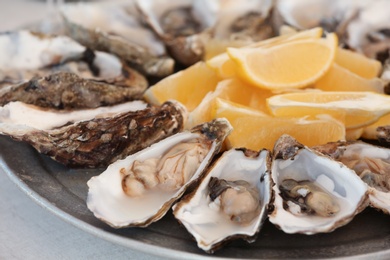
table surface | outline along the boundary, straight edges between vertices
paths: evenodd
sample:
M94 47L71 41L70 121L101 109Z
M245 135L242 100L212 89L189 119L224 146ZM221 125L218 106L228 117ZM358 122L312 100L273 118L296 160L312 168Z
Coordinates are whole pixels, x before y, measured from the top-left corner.
M139 259L144 260L161 259L160 257L144 254L119 245L114 244L85 232L64 221L38 205L16 186L6 175L1 169L0 171L0 259L21 259L25 260L32 259ZM0 0L0 31L5 31L28 25L41 19L46 15L47 9L44 1L22 0Z

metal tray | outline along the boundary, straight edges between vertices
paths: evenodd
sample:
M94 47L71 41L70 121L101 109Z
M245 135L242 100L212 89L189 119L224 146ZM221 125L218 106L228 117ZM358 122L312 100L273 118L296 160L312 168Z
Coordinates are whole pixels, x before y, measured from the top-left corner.
M38 153L32 148L26 144L14 141L8 137L0 136L0 168L29 196L36 202L64 220L96 236L127 247L150 254L179 259L230 258L250 259L291 258L353 258L368 259L374 257L378 259L390 259L390 216L370 208L368 208L358 215L347 225L328 234L304 235L295 235L285 234L267 221L259 234L258 238L252 245L238 239L232 242L212 255L208 255L198 248L195 242L185 229L174 218L171 211L159 221L146 228L128 228L116 230L96 219L86 206L87 187L86 183L91 177L100 173L103 169L86 170L82 169L69 169Z

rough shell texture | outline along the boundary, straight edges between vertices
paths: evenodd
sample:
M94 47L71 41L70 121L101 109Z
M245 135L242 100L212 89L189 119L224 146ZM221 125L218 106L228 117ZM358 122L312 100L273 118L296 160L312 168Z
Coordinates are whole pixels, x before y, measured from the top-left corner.
M170 208L173 203L182 196L188 186L196 182L202 175L213 158L219 151L223 141L232 129L227 120L223 119L218 119L198 126L189 131L179 133L165 139L145 149L112 164L101 175L91 178L88 182L89 189L87 203L89 209L93 212L95 216L113 227L118 228L132 226L139 226L143 227L147 226L163 217ZM208 147L201 161L198 161L199 165L195 168L191 165L182 166L186 164L187 157L179 159L180 165L173 164L174 168L184 169L188 166L191 170L188 180L171 189L165 189L158 185L165 182L169 183L175 181L177 177L181 180L183 172L179 172L173 171L176 175L161 179L159 179L157 186L150 187L144 190L143 193L136 196L129 195L124 188L124 182L129 175L124 174L128 169L132 169L136 162L140 163L139 167L147 166L145 161L156 160L163 165L169 164L168 159L164 159L164 155L179 145L190 141L193 145L204 144ZM155 172L158 167L154 166L143 173L147 175L151 178L159 178L159 171ZM141 182L145 185L144 181Z
M373 145L359 141L352 142L335 142L311 148L329 156L336 160L341 162L355 171L358 176L369 185L369 197L371 206L379 209L388 214L390 214L390 149Z
M185 115L184 108L179 104L170 102L166 102L160 107L151 107L141 110L126 112L114 115L110 114L102 115L93 119L75 122L75 123L47 130L39 130L35 128L15 125L8 123L6 117L4 122L0 122L0 132L8 135L17 140L26 142L30 144L39 152L49 156L61 163L70 167L103 167L117 160L142 149L181 130L185 119ZM43 122L51 119L41 118Z
M72 18L65 15L63 17L67 35L83 45L95 50L105 51L116 55L135 67L137 69L149 76L156 76L161 77L166 76L172 73L174 68L174 62L171 58L162 56L160 57L153 54L144 47L129 41L129 40L119 34L113 35L107 31L102 31L97 28L88 28L73 21Z
M0 107L12 101L20 101L25 103L32 104L42 107L46 107L62 109L89 108L95 108L101 106L112 105L141 98L147 86L147 82L144 77L137 72L127 67L121 75L115 78L103 80L84 79L72 73L62 72L39 78L34 78L26 82L19 84L11 85L7 87L0 88Z
M213 252L228 242L234 239L243 238L249 242L253 242L263 223L267 216L272 191L269 171L270 171L271 160L268 151L264 150L260 152L256 152L245 149L234 149L226 152L214 163L198 187L191 193L187 195L173 207L175 217L182 223L187 230L197 241L198 247L209 253ZM255 217L247 223L237 223L232 220L219 208L212 202L209 184L212 177L229 181L245 181L258 192L257 194L260 208Z
M269 216L270 221L287 233L296 233L313 234L321 232L330 232L337 228L346 224L357 214L361 211L368 205L367 186L353 171L344 165L322 154L313 151L304 146L288 135L283 135L275 144L272 168L272 178L275 184L273 188L275 197L274 204L274 210ZM318 195L324 195L327 201L319 200L314 205L324 205L323 210L328 211L330 203L334 203L339 209L326 216L321 216L317 211L306 213L304 210L307 204L301 205L302 202L293 202L286 198L281 187L285 180L292 180L298 182L307 181L322 191ZM306 194L301 190L303 198L309 198L310 195ZM316 190L312 192L313 197Z

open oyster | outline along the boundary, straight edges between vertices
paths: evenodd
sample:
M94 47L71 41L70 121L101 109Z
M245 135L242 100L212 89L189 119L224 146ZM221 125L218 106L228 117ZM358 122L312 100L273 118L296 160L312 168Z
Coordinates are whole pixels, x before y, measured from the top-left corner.
M12 102L0 108L0 134L7 135L16 140L24 141L30 144L40 153L48 155L57 161L71 167L96 167L105 166L119 159L123 158L181 130L183 126L185 117L185 111L183 106L177 103L167 102L160 107L145 107L148 105L140 100L109 107L102 107L94 109L67 111L43 109L32 105L27 105L20 102Z
M136 99L140 97L147 87L147 81L142 75L122 63L120 59L110 54L102 52L94 52L65 36L54 36L35 33L28 31L16 31L0 34L0 49L3 54L0 58L0 106L12 101L21 101L41 106L58 107L96 107L102 105L108 105Z
M244 149L233 149L224 153L211 167L199 186L191 193L187 195L174 205L173 210L175 216L195 238L199 247L207 252L211 253L220 247L225 243L233 239L242 238L249 242L253 242L263 223L267 216L268 208L272 195L270 176L270 168L271 160L268 151L264 150L257 152Z
M94 50L106 51L114 54L128 62L147 75L162 77L173 73L174 61L165 55L164 45L160 42L148 28L143 27L133 3L129 3L125 5L99 4L100 5L80 3L78 4L66 4L61 10L67 35L84 45Z
M278 0L276 3L276 9L284 22L299 29L305 29L322 26L328 31L336 32L340 40L350 48L360 52L371 58L380 58L384 53L388 57L388 53L390 46L390 39L389 30L390 18L387 12L390 7L390 2L386 0L371 1L361 0L353 0L337 1L331 4L325 0L299 0L295 1L283 0Z
M358 176L369 186L369 197L371 206L380 209L390 215L390 149L376 146L360 141L356 141L354 142L336 142L314 147L312 148L331 157L336 160L341 162L355 171Z
M100 175L92 178L87 182L89 189L87 203L89 209L93 212L95 216L113 227L118 228L130 226L138 226L145 227L163 217L174 202L182 196L188 186L201 178L215 154L219 152L223 141L232 129L227 119L217 119L195 127L190 131L178 133L128 157L112 164Z
M275 143L272 167L272 178L275 184L273 188L275 197L274 206L274 211L269 216L270 221L287 233L295 233L314 234L320 232L330 232L337 228L346 224L357 214L368 205L367 186L355 173L355 172L344 165L322 154L316 152L304 146L288 135L284 135Z
M138 0L137 5L145 20L166 45L169 53L176 60L185 65L191 65L202 59L205 54L205 45L208 41L217 39L216 42L224 42L225 45L238 44L242 45L274 36L274 32L268 20L272 4L272 0L259 0L231 1L212 0L208 1L202 0Z

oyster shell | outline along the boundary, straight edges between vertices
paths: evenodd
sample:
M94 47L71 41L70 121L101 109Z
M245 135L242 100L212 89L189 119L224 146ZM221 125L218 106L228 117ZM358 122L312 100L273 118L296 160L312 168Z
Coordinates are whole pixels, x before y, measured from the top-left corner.
M173 206L173 212L175 216L193 236L197 240L198 247L209 253L213 252L229 241L238 238L243 238L249 242L253 242L263 223L267 216L269 204L272 196L270 173L271 158L268 151L264 150L257 152L245 149L233 149L224 153L213 165L208 171L201 183L193 192L187 195Z
M66 34L83 45L95 50L110 52L120 57L139 70L147 75L161 77L169 75L173 73L174 61L169 57L165 56L165 50L163 45L160 41L156 39L152 32L143 26L139 20L137 12L132 3L124 5L101 4L100 5L80 3L64 5L61 10L63 17Z
M315 152L299 143L290 136L284 135L275 143L272 167L272 179L275 184L273 188L275 197L274 204L274 210L269 216L269 220L274 224L287 233L296 233L313 234L321 232L330 232L337 228L346 224L357 214L365 208L368 204L367 185L350 169L344 165L322 154Z
M12 102L0 108L0 134L7 135L18 141L24 141L30 144L39 152L49 156L61 163L70 167L103 167L115 161L144 148L162 139L179 131L183 128L185 113L183 106L177 103L167 102L160 107L147 107L143 101L134 101L110 107L104 107L93 109L70 111L49 110L17 102Z
M335 142L311 148L329 156L336 160L341 162L355 171L358 176L369 186L369 197L371 206L380 209L390 215L390 149L376 146L360 141L353 142Z
M83 78L98 80L107 84L125 86L136 90L141 93L147 88L147 80L141 75L127 66L123 64L121 60L115 56L104 52L95 52L81 45L70 38L65 36L56 36L22 30L4 33L0 33L0 50L3 54L0 58L0 88L15 84L20 84L33 78L47 76L56 72L66 72L75 74Z
M128 157L112 164L100 175L92 178L87 182L89 189L87 203L88 208L93 212L95 216L115 228L134 226L145 227L163 217L174 202L182 196L188 186L200 178L216 153L218 153L225 138L231 131L231 127L226 119L217 119L196 127L189 131L178 133Z
M191 65L202 59L203 52L202 31L206 29L209 25L204 23L204 20L199 19L193 7L193 0L141 0L136 1L138 8L144 19L166 45L169 53L176 60L185 65Z
M123 71L122 75L112 79L112 82L105 80L84 79L73 73L61 72L42 77L36 77L26 82L19 84L10 85L6 87L0 88L0 107L12 101L20 101L25 103L43 107L62 109L96 108L102 106L113 105L141 98L146 87L147 83L141 75L133 70Z
M307 29L319 26L323 26L328 31L335 32L339 35L339 39L350 48L362 53L371 58L379 58L384 52L388 52L390 45L389 25L390 21L387 11L390 7L390 2L386 0L371 1L361 0L350 0L340 1L330 4L325 0L301 0L297 1L281 0L276 1L276 8L282 19L286 23L300 29ZM305 11L310 9L310 12Z

